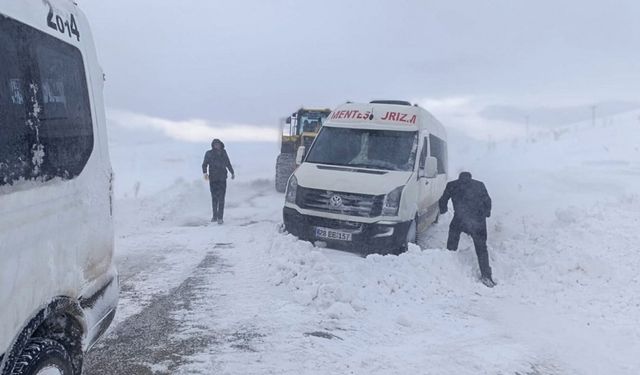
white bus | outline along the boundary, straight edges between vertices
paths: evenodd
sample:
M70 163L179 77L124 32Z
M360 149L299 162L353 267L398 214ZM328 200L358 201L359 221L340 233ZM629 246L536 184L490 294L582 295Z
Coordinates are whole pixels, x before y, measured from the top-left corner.
M69 0L0 0L0 374L81 374L84 355L106 330L114 316L119 292L116 269L113 262L112 173L108 151L103 95L104 75L99 65L87 20L74 2Z
M325 242L335 247L345 247L365 253L397 253L406 249L409 242L417 242L418 236L439 217L438 202L447 184L447 139L444 127L427 110L403 101L375 101L365 104L347 103L334 110L328 118L306 156L303 164L297 169L288 182L283 214L285 227L288 232L304 240ZM307 150L298 150L301 157Z

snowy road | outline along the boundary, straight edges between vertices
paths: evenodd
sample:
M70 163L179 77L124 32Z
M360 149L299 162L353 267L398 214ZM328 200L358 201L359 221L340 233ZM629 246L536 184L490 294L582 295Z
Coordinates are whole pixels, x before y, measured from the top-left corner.
M270 180L230 181L225 226L209 225L209 195L204 181L178 181L166 189L140 199L124 198L117 201L117 258L122 282L121 302L114 327L87 359L87 374L497 374L637 374L640 369L640 275L639 237L640 217L640 180L637 175L640 159L637 145L625 143L631 128L626 128L604 149L593 146L603 139L599 128L561 142L516 150L520 158L513 158L514 145L504 145L465 164L486 182L496 206L489 224L489 247L498 287L490 290L477 283L477 264L470 239L463 238L459 252L443 251L449 216L430 230L422 245L400 256L370 256L366 258L315 247L278 232L283 197L273 192ZM271 160L264 160L263 168L271 170Z
M120 238L119 245L129 256L119 259L122 296L123 301L116 325L109 335L92 353L87 364L87 374L125 374L175 373L179 367L188 364L187 357L225 346L242 351L253 351L252 342L263 335L244 327L232 332L222 327L211 330L206 323L199 324L191 319L199 319L196 315L201 315L206 319L218 319L220 313L219 304L229 297L228 292L220 288L220 278L226 273L234 275L233 268L225 262L225 252L234 250L234 242L215 242L222 232L230 231L228 227L247 228L259 224L257 220L247 217L234 224L234 219L224 228L211 224L204 220L208 211L208 205L202 189L194 189L194 202L205 204L203 212L199 212L203 218L182 217L178 226L164 225L165 217L143 217L136 215L136 221L153 224L141 232L138 227ZM254 201L264 194L265 186L259 183L249 188L257 190L242 202L229 202L230 211L237 212L243 208L254 209ZM147 212L137 207L128 208L143 214ZM262 223L274 228L272 223L262 219ZM223 241L230 241L226 232ZM204 207L198 204L196 210Z
M359 257L329 250L318 250L276 232L281 196L271 192L270 183L239 186L232 195L225 227L207 224L207 191L200 185L179 184L160 195L171 198L174 207L156 207L154 198L126 208L140 225L119 239L119 247L127 256L119 259L122 281L122 302L116 326L92 353L87 365L88 374L252 374L427 373L431 374L470 373L479 368L481 373L560 374L583 373L570 368L557 357L556 350L569 351L575 344L558 340L557 325L580 332L575 307L551 308L541 294L549 293L504 285L490 292L475 282L475 259L470 240L464 241L459 253L415 249L400 257ZM447 219L432 229L425 243L444 243ZM496 255L498 280L507 279ZM494 245L494 252L501 256L508 250ZM555 289L552 301L566 293ZM437 368L424 369L429 363ZM576 293L571 301L579 301ZM160 214L143 217L151 212ZM586 304L590 295L584 294Z
M120 323L109 338L103 342L99 349L94 351L88 366L88 373L95 374L146 374L154 372L146 365L167 362L166 370L170 371L184 363L182 359L214 344L217 340L213 332L206 334L195 334L190 337L182 339L172 339L170 335L178 333L181 323L173 316L178 309L192 310L192 301L201 298L197 289L206 286L207 273L218 271L219 259L214 254L210 252L196 268L193 275L166 295L156 296L144 310Z

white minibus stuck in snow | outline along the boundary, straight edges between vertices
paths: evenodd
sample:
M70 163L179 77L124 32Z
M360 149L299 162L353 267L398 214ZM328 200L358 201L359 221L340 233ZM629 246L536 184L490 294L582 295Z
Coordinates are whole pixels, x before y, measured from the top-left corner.
M438 120L423 108L403 101L374 101L367 104L347 103L334 110L324 124L310 150L300 149L298 153L300 160L305 155L304 161L288 181L283 214L286 231L304 240L324 242L333 247L349 249L363 253L398 253L404 251L410 242L417 242L419 236L439 217L438 202L444 191L447 181L447 141L445 129Z
M0 0L0 375L28 375L33 374L78 375L82 373L83 356L106 330L114 316L119 292L117 276L113 261L112 175L107 146L106 125L102 92L104 76L98 62L87 20L72 0Z

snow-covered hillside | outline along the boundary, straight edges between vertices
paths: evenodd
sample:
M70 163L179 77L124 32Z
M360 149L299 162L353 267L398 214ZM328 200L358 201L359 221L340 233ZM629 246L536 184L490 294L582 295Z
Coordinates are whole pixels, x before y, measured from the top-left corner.
M640 112L617 116L599 125L579 124L533 136L535 142L513 141L495 144L450 140L451 175L465 169L486 183L495 205L489 224L489 249L497 287L489 290L477 282L478 270L471 240L463 237L458 253L444 250L450 214L430 229L423 243L400 256L370 256L365 259L348 253L317 248L278 231L283 197L273 191L271 179L277 148L274 144L228 145L240 179L229 183L226 226L208 225L211 210L207 187L198 170L209 140L198 146L113 130L112 157L117 178L117 255L122 277L123 294L115 328L88 361L91 374L127 373L228 374L631 374L640 373L640 244Z
M123 127L114 122L110 122L109 133L111 158L116 177L115 193L118 198L141 197L156 193L170 186L179 180L192 181L202 178L201 166L205 152L210 148L211 139L205 139L200 143L181 142L168 137L158 130ZM232 162L237 170L238 181L243 182L273 178L273 165L279 152L278 145L274 143L247 142L231 143L226 141L226 148Z

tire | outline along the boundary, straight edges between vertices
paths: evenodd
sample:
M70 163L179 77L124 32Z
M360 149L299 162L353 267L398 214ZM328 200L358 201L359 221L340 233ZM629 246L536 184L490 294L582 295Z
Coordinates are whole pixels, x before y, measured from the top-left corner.
M418 236L417 219L414 219L411 223L408 229L407 236L405 242L397 249L391 253L395 255L399 255L408 251L409 243L418 244Z
M408 230L406 242L407 242L407 249L408 247L408 243L418 244L418 233L417 218L412 221L412 222Z
M420 227L420 226L418 223L417 227L415 239L415 244L422 248L421 242L422 243L423 243L425 236L426 232L428 229L428 227L424 229L421 232ZM418 218L416 218L416 223L418 220Z
M18 357L10 374L13 375L74 375L71 357L63 345L56 341L50 339L34 338L29 341Z
M290 176L292 175L296 167L294 154L288 154L284 153L279 155L277 159L276 166L275 187L277 192L284 193Z

